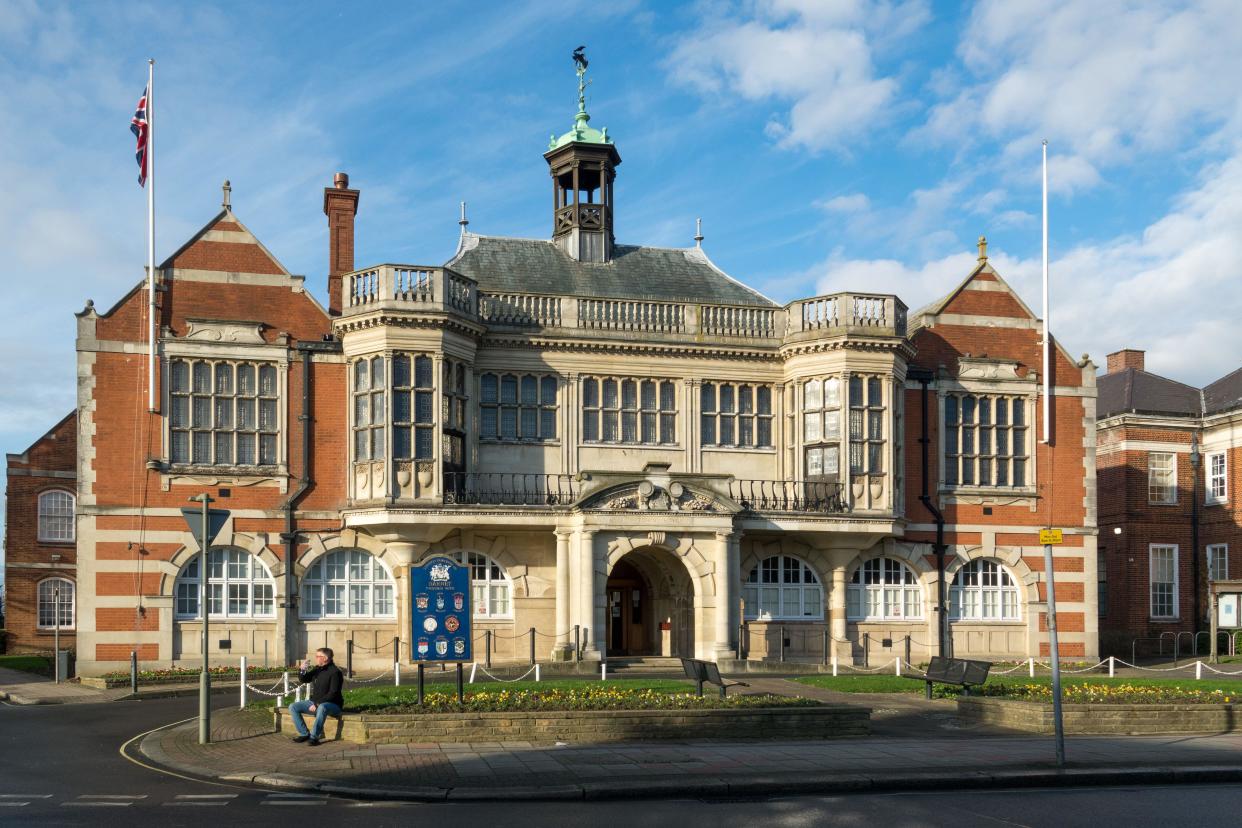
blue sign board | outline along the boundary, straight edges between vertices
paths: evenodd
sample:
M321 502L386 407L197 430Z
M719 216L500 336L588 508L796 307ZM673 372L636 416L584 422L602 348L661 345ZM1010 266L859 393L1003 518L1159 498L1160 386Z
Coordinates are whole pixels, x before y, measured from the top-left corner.
M410 569L411 620L412 626L411 644L412 658L414 662L469 662L472 657L470 568L448 557L438 556Z

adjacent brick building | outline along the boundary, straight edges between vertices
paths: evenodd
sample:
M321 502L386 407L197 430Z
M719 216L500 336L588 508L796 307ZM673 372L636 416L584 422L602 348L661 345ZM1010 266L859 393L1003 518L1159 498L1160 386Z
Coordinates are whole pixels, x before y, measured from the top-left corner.
M941 652L1016 659L1046 653L1042 526L1066 530L1055 558L1063 655L1090 658L1096 653L1095 368L1057 349L1053 359L1052 441L1041 442L1040 323L989 263L982 240L977 264L940 302L911 315L898 297L851 290L779 304L721 272L699 243L682 250L617 244L613 232L624 216L612 188L621 158L611 136L590 127L581 96L575 124L545 151L554 191L550 239L516 239L462 231L457 253L445 265L382 265L355 270L352 234L361 196L340 173L322 197L329 224L328 310L248 231L229 202L158 268L159 411L146 411L145 297L140 285L105 313L89 305L78 316L77 641L82 672L113 670L135 649L143 661L166 665L201 658L198 550L179 513L189 497L209 491L232 515L212 548L208 579L213 652L287 662L314 646L358 644L357 660L386 665L395 637L406 660L416 639L408 567L434 554L453 556L471 567L475 641L492 630L495 658L527 658L532 627L539 656L564 658L577 642L588 660L647 654L820 658L825 642L842 659L885 661L899 654L917 661ZM948 616L941 645L941 588Z
M1129 349L1108 355L1108 372L1099 379L1098 467L1100 490L1100 550L1099 574L1101 647L1104 652L1129 658L1131 653L1172 652L1176 638L1180 652L1194 652L1196 641L1200 653L1208 651L1208 579L1224 580L1242 573L1242 513L1232 487L1242 466L1242 370L1238 370L1200 389L1145 371L1144 351Z

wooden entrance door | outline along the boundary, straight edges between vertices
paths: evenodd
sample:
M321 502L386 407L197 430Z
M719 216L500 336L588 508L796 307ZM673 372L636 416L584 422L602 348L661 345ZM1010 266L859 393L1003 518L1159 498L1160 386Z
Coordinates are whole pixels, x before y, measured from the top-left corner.
M652 652L651 635L644 620L648 612L648 592L645 580L633 567L622 561L617 563L607 582L607 642L609 654L624 656L646 655Z

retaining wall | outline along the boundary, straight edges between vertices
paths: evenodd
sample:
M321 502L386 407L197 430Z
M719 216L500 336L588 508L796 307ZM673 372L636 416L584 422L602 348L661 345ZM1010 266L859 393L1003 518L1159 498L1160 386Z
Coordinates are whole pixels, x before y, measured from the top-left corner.
M1234 704L1063 704L1063 732L1073 735L1154 735L1176 733L1220 733L1241 730ZM1055 726L1051 704L996 698L958 697L958 716L971 721L1001 726L1031 732L1052 734Z

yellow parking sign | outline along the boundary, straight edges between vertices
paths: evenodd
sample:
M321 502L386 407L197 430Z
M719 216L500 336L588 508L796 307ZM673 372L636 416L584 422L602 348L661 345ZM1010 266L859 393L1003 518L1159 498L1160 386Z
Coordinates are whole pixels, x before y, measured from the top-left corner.
M1040 543L1043 545L1059 545L1063 543L1063 531L1060 529L1048 529L1039 531Z

